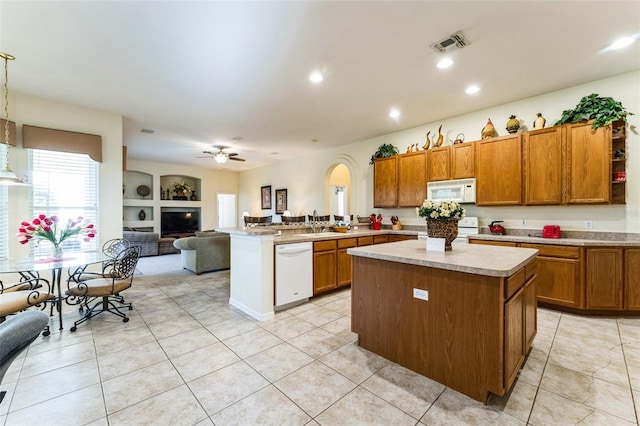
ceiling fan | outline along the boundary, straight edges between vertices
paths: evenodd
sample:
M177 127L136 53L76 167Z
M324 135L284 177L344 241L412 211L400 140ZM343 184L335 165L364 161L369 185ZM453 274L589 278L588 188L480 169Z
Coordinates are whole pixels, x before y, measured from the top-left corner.
M247 160L237 157L238 153L228 153L223 150L228 149L228 147L220 145L214 145L213 147L217 151L203 151L203 153L208 155L208 157L197 157L200 158L214 158L218 163L222 164L229 160L239 161L243 162Z

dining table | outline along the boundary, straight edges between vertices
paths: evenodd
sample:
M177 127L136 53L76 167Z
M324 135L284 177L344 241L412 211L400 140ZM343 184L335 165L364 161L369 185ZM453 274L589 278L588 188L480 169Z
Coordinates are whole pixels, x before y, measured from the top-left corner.
M51 316L53 316L53 306L57 311L59 319L59 330L63 330L62 303L67 299L62 290L62 279L63 271L67 271L69 276L74 276L88 267L93 264L97 264L112 259L102 252L94 251L90 252L64 252L62 259L55 259L51 257L37 257L17 259L0 259L0 274L16 273L25 279L32 278L40 278L40 274L49 272L52 276L50 281L43 279L49 286L49 292L54 293L55 297L46 302L52 304ZM50 332L48 326L43 335L47 336Z

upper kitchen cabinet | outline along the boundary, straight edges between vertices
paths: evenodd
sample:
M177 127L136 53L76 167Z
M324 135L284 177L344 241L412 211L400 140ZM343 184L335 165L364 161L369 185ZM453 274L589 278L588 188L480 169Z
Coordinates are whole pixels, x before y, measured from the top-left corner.
M475 156L476 142L467 142L469 143L455 144L450 146L451 156L451 179L458 179L471 178L475 177Z
M475 177L475 142L456 144L432 149L427 151L427 182L455 179L471 178Z
M376 159L374 162L374 207L396 207L398 203L397 191L398 185L398 155L390 157Z
M613 154L612 125L594 130L590 122L566 125L566 162L567 204L624 203L624 187L620 190L616 189L617 197L612 197L612 186L618 184L613 182L612 168ZM622 123L622 139L624 143L624 123ZM615 123L616 129L620 128L619 123ZM620 136L616 135L616 140L620 140Z
M557 126L523 133L523 143L522 141L523 157L524 205L548 205L561 204L563 200L563 155L564 133L567 127Z
M433 148L427 151L427 181L441 181L450 179L450 174L451 154L449 146L443 146L445 147Z
M426 170L427 172L426 156L424 151L404 154L398 156L397 165L398 166L397 203L397 207L413 207L421 205L426 196Z
M522 205L522 186L521 135L517 134L477 141L475 150L476 204L488 206L499 205Z

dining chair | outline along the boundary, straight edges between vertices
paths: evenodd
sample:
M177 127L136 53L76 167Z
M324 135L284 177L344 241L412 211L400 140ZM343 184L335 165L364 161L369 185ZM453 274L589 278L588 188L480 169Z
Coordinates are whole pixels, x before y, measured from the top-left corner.
M70 331L75 332L78 325L103 312L109 312L122 318L124 322L128 322L129 318L120 309L126 308L132 311L132 303L126 303L119 293L131 287L133 280L134 274L141 250L141 246L131 246L120 253L110 266L104 272L103 277L96 278L78 282L68 280L68 286L66 293L68 297L67 302L71 304L83 304L87 310L79 320L75 322ZM90 309L89 305L95 301L96 302Z
M26 311L18 314L9 320L0 324L0 358L0 384L1 384L7 371L13 362L38 336L47 326L49 322L49 316L45 313L41 311ZM4 398L6 391L0 392L0 404Z
M25 310L31 307L36 307L44 309L46 301L54 298L55 296L48 287L48 282L42 278L37 277L29 279L25 279L15 283L6 284L0 281L0 323L4 322L8 316ZM47 286L46 291L41 282L46 282Z
M104 243L102 247L102 252L108 259L103 262L102 265L101 272L96 272L86 271L87 265L81 268L77 268L74 272L69 271L69 280L77 282L85 281L89 279L99 278L103 278L109 274L109 268L120 254L126 249L130 247L130 244L128 240L121 238L115 238L117 239L112 239ZM80 310L82 313L82 306Z

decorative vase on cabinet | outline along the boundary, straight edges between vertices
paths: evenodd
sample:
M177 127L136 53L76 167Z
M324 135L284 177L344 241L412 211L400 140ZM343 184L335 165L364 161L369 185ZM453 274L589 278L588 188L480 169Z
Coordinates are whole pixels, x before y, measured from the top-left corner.
M142 209L141 209L138 214L138 217L140 221L144 221L146 218L146 214L144 210Z

